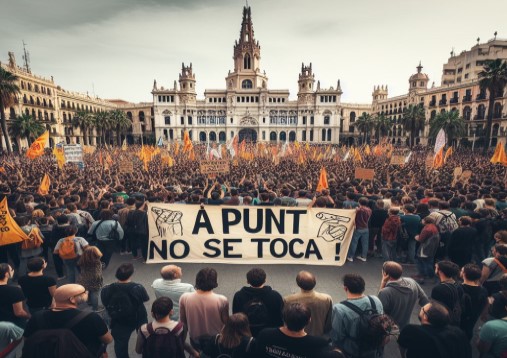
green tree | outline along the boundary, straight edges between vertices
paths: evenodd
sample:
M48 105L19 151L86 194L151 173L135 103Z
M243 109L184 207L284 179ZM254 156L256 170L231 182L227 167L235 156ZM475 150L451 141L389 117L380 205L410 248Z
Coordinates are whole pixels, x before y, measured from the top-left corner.
M368 136L371 132L373 128L374 124L373 120L370 114L364 113L356 120L355 125L358 129L360 133L363 133L363 143L366 143Z
M71 122L73 127L80 128L83 138L84 145L88 145L89 129L93 127L95 123L93 115L91 112L82 111L78 111L73 117Z
M504 88L507 84L507 61L502 61L500 58L495 60L489 60L485 62L483 71L479 72L478 76L479 78L479 85L482 91L487 90L489 93L489 101L487 118L485 131L486 133L484 149L484 153L486 153L489 146L491 135L493 114L495 99L502 96Z
M0 124L3 135L5 139L6 146L8 153L12 153L12 149L7 129L5 109L17 100L17 96L20 92L19 86L17 84L19 77L12 73L4 69L0 65ZM0 149L2 149L2 144L0 138Z
M113 129L114 127L116 130L117 141L116 142L119 147L121 144L121 135L122 131L126 129L131 127L132 124L130 120L129 120L124 112L120 110L114 110L110 112L111 124Z
M28 145L31 145L35 139L39 137L45 130L45 128L43 124L31 115L23 114L12 121L9 130L10 134L18 140L18 147L22 147L19 144L19 140L24 138L28 140Z
M410 133L410 147L413 147L415 143L415 139L418 135L420 130L424 130L425 120L425 113L424 108L421 104L415 105L411 104L403 110L402 123L404 130Z
M94 125L97 130L97 134L101 139L101 143L104 144L106 143L106 133L112 129L111 123L110 112L104 111L105 112L100 112L96 113L94 117L95 123Z
M392 122L388 117L383 114L379 114L374 118L373 122L377 138L377 142L380 143L380 138L388 135L389 129L390 131L393 126Z
M430 129L429 136L432 138L436 138L440 129L443 129L447 137L448 145L452 145L454 140L458 140L460 138L465 134L466 130L465 120L459 114L458 110L453 110L449 112L444 112L439 114L429 121Z

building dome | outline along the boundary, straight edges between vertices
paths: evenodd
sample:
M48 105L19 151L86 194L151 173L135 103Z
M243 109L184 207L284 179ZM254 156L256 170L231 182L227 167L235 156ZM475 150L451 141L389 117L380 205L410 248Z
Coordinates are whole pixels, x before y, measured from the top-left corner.
M417 66L417 73L413 74L410 78L409 80L412 82L413 81L418 81L422 80L425 81L429 81L429 76L426 74L421 72L423 67L420 62L419 66Z

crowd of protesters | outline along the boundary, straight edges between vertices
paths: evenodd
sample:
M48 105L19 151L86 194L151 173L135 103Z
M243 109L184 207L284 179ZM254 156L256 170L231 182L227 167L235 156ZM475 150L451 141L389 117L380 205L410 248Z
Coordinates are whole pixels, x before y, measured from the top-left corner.
M200 174L198 162L179 155L172 166L164 165L156 156L145 171L141 161L134 158L134 149L110 151L111 162L105 164L101 153L86 155L84 169L71 164L59 168L50 154L32 160L14 155L2 157L3 169L0 173L0 195L7 198L11 216L26 234L36 230L42 239L41 246L30 247L14 244L0 246L0 350L25 336L24 357L43 357L57 345L63 350L72 342L76 352L99 357L113 340L116 357L129 357L128 342L134 330L138 334L136 352L146 357L183 357L185 352L194 357L381 357L386 342L396 340L405 357L471 357L473 345L485 356L501 357L507 353L507 205L506 168L489 163L489 157L465 150L456 152L437 170L426 166L427 148L415 148L406 165L390 165L388 157L371 155L363 156L363 161L326 159L300 163L288 157L274 163L272 158L257 157L232 161L229 172L211 178ZM173 265L164 267L152 287L156 299L151 308L152 322L148 323L148 315L144 303L149 300L149 290L132 281L135 266L123 263L116 271L117 282L104 286L102 271L108 270L112 255L131 255L132 259L143 262L147 259L148 230L146 202L213 205L312 206L356 210L355 228L347 257L348 262L381 258L384 262L379 295L365 295L365 280L357 274L344 274L342 280L347 300L333 304L329 293L315 291L316 279L309 271L299 272L296 281L302 292L284 297L267 285L265 271L256 267L247 273L248 285L234 295L231 310L227 297L213 292L217 287L217 273L211 267L198 272L194 285L181 282L181 269ZM354 179L355 167L375 169L375 180ZM317 180L322 166L327 168L329 188L316 192ZM134 172L123 173L117 160L129 155L134 163ZM42 173L50 174L51 188L42 196L38 191ZM472 176L463 180L452 175L456 167L473 170ZM420 325L409 322L415 305L420 305ZM402 271L411 264L417 265L417 275L405 278ZM365 341L361 331L364 320L375 336ZM48 263L54 268L55 278L44 273ZM478 341L473 338L477 322L482 325ZM428 298L421 285L433 285ZM55 339L54 330L64 330L68 337L62 333Z

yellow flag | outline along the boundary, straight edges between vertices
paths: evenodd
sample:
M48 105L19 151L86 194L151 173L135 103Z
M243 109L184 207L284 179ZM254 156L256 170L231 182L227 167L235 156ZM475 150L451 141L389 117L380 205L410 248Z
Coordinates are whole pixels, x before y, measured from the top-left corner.
M45 131L40 137L35 140L27 151L26 156L32 160L42 155L43 155L45 146L47 145L49 138L49 131Z
M46 195L49 193L50 183L50 179L47 173L46 173L41 181L41 183L39 187L38 192L41 195Z
M184 137L183 142L184 140L184 145L183 152L185 152L190 151L193 147L193 145L189 135L189 132L187 131L184 132Z
M321 192L324 189L328 189L327 172L325 168L323 167L322 166L320 173L319 179L316 190L317 192Z
M24 232L13 219L9 211L7 203L7 197L5 197L0 203L0 246L6 245L23 241L28 239L28 236Z
M354 158L355 161L358 161L362 163L362 156L361 156L359 148L358 147L355 151Z
M452 146L448 148L445 154L444 159L444 163L446 163L447 159L451 156L453 152L452 150Z
M55 146L55 147L53 150L53 155L55 156L59 168L62 169L65 163L65 158L64 154L63 147L59 147Z
M367 144L365 148L364 153L365 155L369 155L371 154L371 150L369 145Z
M123 141L122 146L122 151L126 151L127 149L126 137Z

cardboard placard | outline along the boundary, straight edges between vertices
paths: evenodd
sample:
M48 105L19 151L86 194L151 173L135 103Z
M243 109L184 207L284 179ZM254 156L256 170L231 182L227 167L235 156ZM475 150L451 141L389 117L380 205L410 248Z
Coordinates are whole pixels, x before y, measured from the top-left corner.
M67 163L74 163L81 167L84 167L83 153L83 149L81 145L79 144L73 144L69 145L63 145L64 155L66 164Z
M460 167L456 167L454 170L453 174L454 178L458 178L461 174L462 176L463 171L461 165Z
M227 160L206 160L200 162L200 170L201 174L207 174L228 173L229 171L229 161Z
M131 159L126 158L119 160L119 169L120 173L133 173L134 169L133 162Z
M390 164L393 165L404 165L405 163L405 156L401 155L393 155L391 158Z
M470 178L472 175L473 174L471 170L467 170L463 171L461 175L460 180L466 180L470 179Z
M359 168L355 168L355 177L356 179L369 180L373 180L374 178L375 173L374 169Z

